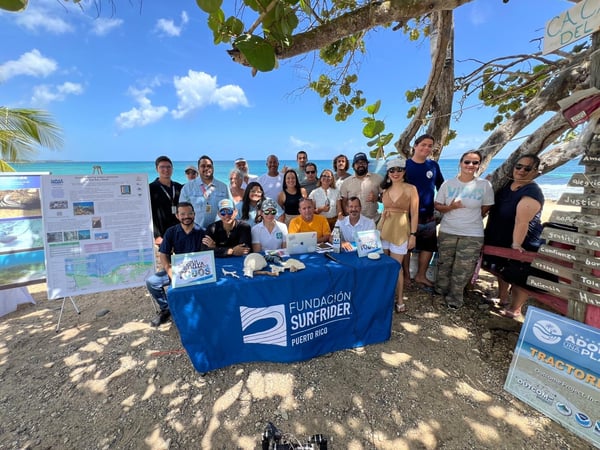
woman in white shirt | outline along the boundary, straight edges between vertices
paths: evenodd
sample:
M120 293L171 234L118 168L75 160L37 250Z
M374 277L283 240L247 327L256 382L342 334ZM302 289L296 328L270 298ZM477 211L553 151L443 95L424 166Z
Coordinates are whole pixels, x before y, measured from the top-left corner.
M309 194L309 198L313 200L315 207L315 213L319 214L325 217L328 221L332 230L338 218L342 218L343 214L340 192L336 187L333 171L328 169L324 169L321 174L316 188Z
M483 180L476 177L482 158L480 151L470 151L463 154L460 160L460 168L458 176L443 183L435 198L435 209L443 214L438 234L438 272L434 290L439 294L444 295L447 306L452 309L459 309L463 304L463 293L464 289L471 279L477 262L479 258L484 239L483 218L494 203L494 193L491 185L487 180Z
M286 244L286 238L288 231L285 224L276 220L278 212L277 204L273 199L267 198L261 202L260 213L263 221L251 228L252 240L252 248L253 252L258 252L285 248Z

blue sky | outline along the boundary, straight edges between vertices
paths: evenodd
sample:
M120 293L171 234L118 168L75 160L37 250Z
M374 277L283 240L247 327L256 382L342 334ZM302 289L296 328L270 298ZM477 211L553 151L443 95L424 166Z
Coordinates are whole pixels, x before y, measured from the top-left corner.
M250 159L262 159L273 152L283 159L294 159L299 148L307 150L311 159L328 159L338 153L352 154L366 149L366 139L362 135L361 111L345 122L339 122L322 112L322 102L318 95L304 88L308 79L319 75L321 66L312 54L281 62L277 70L252 77L249 68L230 62L226 45L215 46L206 24L207 15L198 8L195 1L116 1L117 9L113 12L108 1L102 1L102 10L98 12L89 0L83 0L84 9L54 0L32 0L24 13L0 13L0 106L41 108L49 111L64 131L65 145L62 151L41 151L39 159L126 161L153 160L158 154L167 154L175 160L193 160L202 154L209 154L216 160L227 160L242 155ZM466 74L473 67L468 58L486 60L498 56L539 51L546 21L575 5L565 0L512 0L506 4L501 0L476 0L455 10L456 75ZM430 66L428 41L412 43L401 32L379 29L371 32L367 39L367 52L360 64L359 85L369 100L382 99L382 107L378 117L386 120L386 131L399 135L407 124L405 91L421 86L427 78ZM444 152L444 157L456 157L466 149L477 147L486 137L481 124L493 117L493 111L482 108L477 99L467 100L465 113L451 125L460 135Z

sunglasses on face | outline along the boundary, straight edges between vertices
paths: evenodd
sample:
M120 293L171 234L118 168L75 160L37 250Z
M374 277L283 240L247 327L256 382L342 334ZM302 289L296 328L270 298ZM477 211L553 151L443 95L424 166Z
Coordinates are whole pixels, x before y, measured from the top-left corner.
M262 212L264 213L262 214L267 215L276 215L276 213L277 213L275 209L268 209Z
M533 167L532 166L528 166L521 164L516 164L514 168L516 170L523 170L527 172L531 172L533 169Z
M307 174L314 174L317 172L313 170L314 171L310 171L308 170L304 172Z
M233 215L233 212L234 210L230 208L224 208L219 211L219 214L223 216L228 216Z
M468 165L478 166L480 163L480 161L476 161L467 160L463 161L463 164Z
M396 173L396 172L400 173L404 172L405 169L401 167L393 167L388 170L390 174L391 173Z

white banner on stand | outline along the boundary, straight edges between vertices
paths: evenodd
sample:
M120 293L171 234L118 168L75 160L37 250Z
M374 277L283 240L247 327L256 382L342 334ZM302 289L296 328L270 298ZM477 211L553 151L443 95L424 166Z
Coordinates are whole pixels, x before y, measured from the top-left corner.
M148 183L146 174L117 174L113 175L48 175L42 177L41 189L42 211L45 232L44 243L47 274L48 298L52 299L140 286L144 285L145 279L155 271L155 263Z

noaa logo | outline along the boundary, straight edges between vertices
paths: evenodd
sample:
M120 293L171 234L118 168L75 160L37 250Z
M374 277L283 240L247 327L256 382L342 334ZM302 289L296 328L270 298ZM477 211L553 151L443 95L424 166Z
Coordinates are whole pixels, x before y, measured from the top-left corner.
M426 176L428 179L432 179L434 174L433 173L431 170L429 170L426 172Z
M242 328L242 332L250 332L243 335L243 342L246 344L263 344L283 346L287 346L287 328L284 304L260 308L254 308L243 306L240 307L240 312Z
M552 322L545 320L540 320L535 323L532 328L533 333L537 339L544 343L549 344L554 344L558 343L561 339L562 335L562 331L557 325Z

